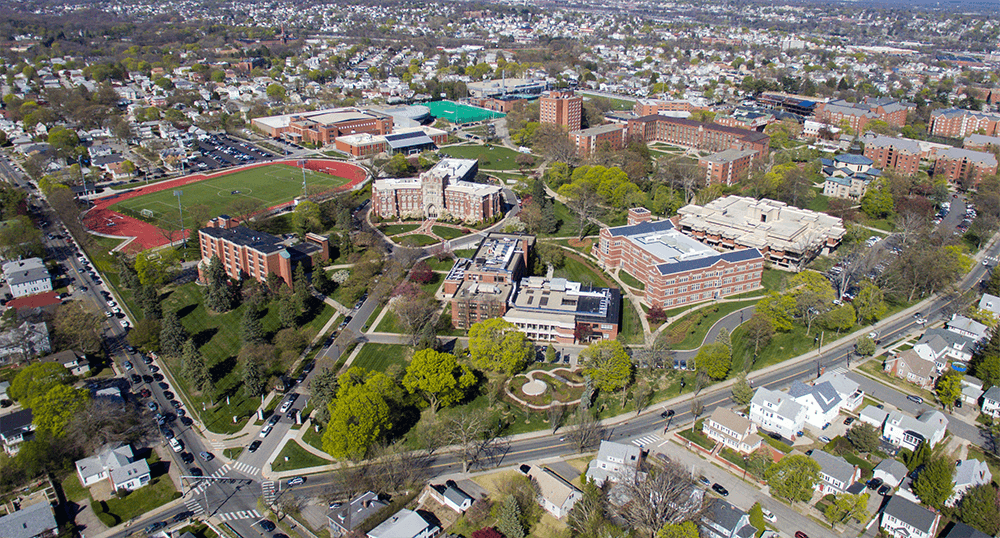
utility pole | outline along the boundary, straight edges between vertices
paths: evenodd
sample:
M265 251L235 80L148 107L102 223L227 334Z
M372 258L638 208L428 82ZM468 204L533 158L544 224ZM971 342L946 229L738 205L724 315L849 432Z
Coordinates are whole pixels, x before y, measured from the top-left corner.
M80 167L81 177L81 178L83 182L83 195L86 196L87 192L86 178L83 172L82 159L82 155L78 155L78 163Z
M302 171L302 175L303 197L307 196L306 173L305 175L306 167L306 160L299 160L298 163L301 167Z

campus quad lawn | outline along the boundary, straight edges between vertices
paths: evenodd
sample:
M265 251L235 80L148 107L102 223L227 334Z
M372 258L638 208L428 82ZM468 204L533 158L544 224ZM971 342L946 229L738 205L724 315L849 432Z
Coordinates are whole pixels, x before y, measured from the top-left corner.
M282 450L272 464L272 470L277 471L285 471L327 465L331 462L311 453L302 447L294 438L287 442ZM287 456L288 461L284 461Z
M423 234L413 234L395 238L395 241L405 246L427 246L441 242L439 240L430 236Z
M445 226L433 226L431 230L434 234L444 239L448 240L460 237L467 234L463 230L449 227Z
M364 368L373 371L384 371L393 364L398 364L404 368L407 364L407 358L410 354L410 348L406 346L394 344L381 344L365 343L361 350L351 365Z
M223 211L239 197L249 197L261 202L265 208L289 201L302 194L303 169L294 166L277 164L239 171L188 184L178 188L182 193L180 203L185 207L203 205ZM112 206L112 210L123 208L139 213L142 209L150 209L154 211L157 226L166 229L176 230L178 225L178 200L172 188L125 200ZM307 185L321 186L331 188L346 184L349 179L307 170L305 176ZM193 224L188 213L184 212L184 225L187 229Z
M379 227L379 230L387 236L391 236L415 230L421 225L417 224L392 224L390 225L384 225Z
M518 170L518 165L515 160L520 153L502 146L490 146L469 145L465 146L450 146L441 151L455 158L470 159L482 159L480 162L480 168L490 170Z

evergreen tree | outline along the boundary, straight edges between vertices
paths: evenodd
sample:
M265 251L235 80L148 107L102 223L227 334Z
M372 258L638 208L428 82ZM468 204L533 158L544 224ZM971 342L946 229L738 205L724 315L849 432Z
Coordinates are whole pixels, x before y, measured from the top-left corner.
M279 300L278 308L279 320L280 323L283 328L289 328L294 327L299 313L295 299L290 295L283 295Z
M730 334L728 330L724 327L722 327L719 332L716 338L715 343L723 344L728 347L731 353L733 347Z
M179 356L182 352L182 347L188 338L187 332L177 316L176 311L167 311L164 315L161 326L160 345L161 352L167 355L174 356Z
M265 381L263 377L263 367L255 356L252 355L245 358L243 365L242 380L246 391L249 396L258 396L264 393L265 387Z
M732 387L732 397L735 403L741 406L748 405L753 398L754 392L747 379L746 376L741 374Z
M261 322L256 312L249 308L244 311L241 327L242 337L242 341L244 345L255 345L263 343L265 335Z
M315 267L313 271L313 285L318 292L322 294L327 295L333 291L333 283L330 279L326 270L321 267Z
M213 256L208 265L205 277L207 284L205 295L206 306L210 309L216 312L226 312L230 310L234 307L234 292L231 290L232 286L220 260L217 256Z
M155 287L151 286L140 285L133 289L136 302L142 311L144 318L154 319L158 319L162 316L162 312L159 294Z
M198 390L204 390L210 387L212 383L210 372L204 358L196 347L193 340L189 338L183 343L181 354L183 369L186 376Z
M513 495L508 495L500 509L496 527L506 538L525 538L524 531L521 519L521 511L516 499Z
M306 275L303 264L299 263L293 273L293 286L296 299L300 308L304 309L308 303L308 301L311 296L309 281Z

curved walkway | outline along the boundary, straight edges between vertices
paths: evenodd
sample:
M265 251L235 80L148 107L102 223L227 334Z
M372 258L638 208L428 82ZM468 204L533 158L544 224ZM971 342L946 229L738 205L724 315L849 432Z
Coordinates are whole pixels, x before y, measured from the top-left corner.
M580 402L580 398L573 400L564 402L559 400L554 400L548 404L541 406L528 403L517 396L510 390L510 384L520 376L516 376L508 380L505 386L505 391L507 395L520 405L524 406L533 410L546 410L550 408L554 405L573 405ZM527 382L536 381L534 374L543 374L563 383L568 386L573 387L583 387L585 383L573 382L554 373L560 371L573 372L565 367L552 370L532 370L523 374L529 380Z
M730 334L740 325L751 317L755 310L756 305L752 305L733 312L720 319L710 327L705 337L700 345L694 349L686 350L674 350L674 357L678 359L690 360L696 356L701 346L715 341L720 331L724 327L728 330Z

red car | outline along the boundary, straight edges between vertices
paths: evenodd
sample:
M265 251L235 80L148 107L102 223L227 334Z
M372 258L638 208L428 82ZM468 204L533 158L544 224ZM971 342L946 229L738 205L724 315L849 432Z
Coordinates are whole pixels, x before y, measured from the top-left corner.
M139 393L139 396L143 398L147 398L151 396L151 391L148 389L143 388Z

